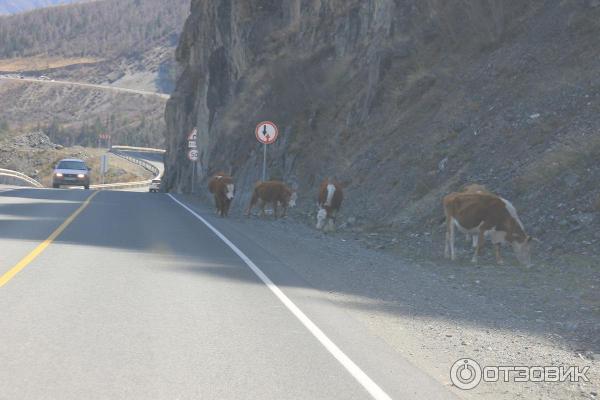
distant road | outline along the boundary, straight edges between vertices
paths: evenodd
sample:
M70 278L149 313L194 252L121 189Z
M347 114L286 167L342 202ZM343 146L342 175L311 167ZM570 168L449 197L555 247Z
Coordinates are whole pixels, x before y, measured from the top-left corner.
M86 83L54 80L42 80L34 78L17 78L2 76L0 76L0 80L34 83L41 84L52 85L75 86L93 89L107 90L115 92L135 94L146 96L155 96L166 100L170 99L170 95L161 93L125 88L111 86Z

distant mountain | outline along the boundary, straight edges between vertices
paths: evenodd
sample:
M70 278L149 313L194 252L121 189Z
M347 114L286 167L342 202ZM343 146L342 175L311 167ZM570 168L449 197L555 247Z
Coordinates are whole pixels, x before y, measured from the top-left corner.
M27 57L36 56L93 57L105 59L111 59L117 56L140 54L156 47L165 45L174 49L181 29L189 12L190 4L189 0L106 0L104 1L82 1L63 7L45 8L22 14L0 17L0 58ZM2 4L24 3L24 1L8 0L0 0L0 9ZM50 3L50 0L34 0L38 3Z
M38 8L47 7L56 5L72 3L77 2L82 0L0 0L0 14L13 14L22 12Z

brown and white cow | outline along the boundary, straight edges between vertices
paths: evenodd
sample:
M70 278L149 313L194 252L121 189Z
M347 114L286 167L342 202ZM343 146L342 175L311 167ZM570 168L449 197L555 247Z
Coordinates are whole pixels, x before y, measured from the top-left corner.
M316 229L320 230L324 228L328 231L333 231L335 228L335 222L336 216L341 206L343 199L343 192L342 187L337 183L331 182L327 178L320 186L318 197L318 204L319 210L317 214L317 222Z
M278 181L268 181L266 182L259 182L255 187L250 204L246 212L246 216L250 216L251 212L254 207L260 200L261 216L265 216L265 208L268 203L272 204L275 218L278 218L278 206L281 205L283 209L283 213L280 217L286 217L287 209L295 207L298 194L282 182Z
M525 233L524 227L518 216L515 208L509 201L495 195L488 193L463 192L450 194L443 199L443 203L447 227L445 250L445 256L454 260L456 259L454 243L456 229L469 234L477 235L477 243L473 257L471 262L476 262L487 235L495 246L496 257L498 264L504 263L500 254L500 245L506 243L511 244L520 263L527 265L531 265L531 250L530 246L532 238Z
M208 186L210 193L213 193L217 215L224 217L228 216L230 206L235 194L235 186L232 177L223 173L217 173L210 180Z

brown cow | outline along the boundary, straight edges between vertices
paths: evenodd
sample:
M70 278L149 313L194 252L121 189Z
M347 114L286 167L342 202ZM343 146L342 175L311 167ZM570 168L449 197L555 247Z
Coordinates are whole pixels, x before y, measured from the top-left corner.
M285 217L287 212L288 207L292 208L296 205L297 193L291 189L282 182L278 181L268 181L266 182L259 182L255 187L251 201L246 213L249 217L254 206L260 201L261 212L261 216L265 216L265 208L268 202L269 203L273 204L274 215L277 219L278 205L281 204L283 208L283 212L282 217Z
M514 207L509 201L489 193L482 193L465 192L450 194L443 199L443 203L447 227L445 250L445 257L456 260L454 244L455 228L470 234L476 234L478 239L472 262L477 262L480 251L484 244L485 237L489 236L495 247L497 263L503 263L500 253L500 245L507 242L511 244L519 261L526 265L531 265L530 248L531 237L527 235Z
M337 213L341 207L343 199L343 191L341 186L337 183L331 182L327 179L320 186L318 197L318 204L319 210L317 214L317 222L316 229L320 230L324 228L329 231L333 231L335 228L335 221Z
M211 178L208 185L209 190L214 196L215 204L217 215L224 217L228 216L229 209L234 196L235 186L232 177L222 173L218 173Z

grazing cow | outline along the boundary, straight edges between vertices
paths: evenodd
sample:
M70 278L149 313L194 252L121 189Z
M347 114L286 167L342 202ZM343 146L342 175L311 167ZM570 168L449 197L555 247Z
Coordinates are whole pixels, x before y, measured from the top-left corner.
M500 245L504 243L510 243L519 261L523 264L531 265L530 250L530 243L532 238L525 233L523 225L518 216L515 208L509 201L489 193L462 192L450 194L443 199L443 203L447 227L445 250L445 257L456 260L454 244L455 228L478 237L472 262L476 262L486 236L490 238L495 247L496 257L498 264L504 263L500 254Z
M335 230L335 221L337 213L341 207L343 199L343 191L341 186L336 183L332 183L327 179L321 184L318 196L318 204L319 210L317 214L317 222L316 229L320 230L324 228L331 231Z
M218 173L211 178L208 185L209 190L214 196L215 204L217 215L224 217L228 216L229 209L234 196L235 186L231 177L223 173Z
M260 200L261 216L265 216L265 208L268 203L273 204L274 215L277 219L278 207L280 203L283 208L283 213L280 217L285 217L287 212L288 207L291 208L295 207L297 198L297 193L291 189L282 182L278 181L269 181L265 182L259 182L255 187L251 201L246 213L248 217L255 206Z

